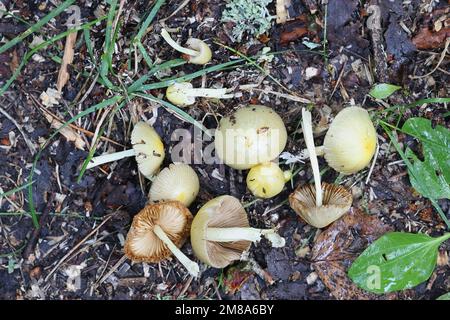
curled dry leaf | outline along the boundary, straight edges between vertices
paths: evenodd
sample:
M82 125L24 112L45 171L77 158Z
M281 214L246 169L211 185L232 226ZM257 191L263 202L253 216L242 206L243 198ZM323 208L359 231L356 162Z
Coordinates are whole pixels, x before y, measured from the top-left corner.
M312 256L313 266L320 278L336 299L344 300L351 299L365 300L374 299L394 299L398 298L398 294L378 295L367 292L357 287L350 279L347 275L347 271L351 264L366 247L382 235L392 229L376 217L364 213L358 209L352 208L349 212L340 219L335 222L326 230L319 235L312 250Z
M66 126L60 130L60 133L69 141L73 141L77 149L84 150L85 148L85 143L80 134L75 131L70 127ZM52 128L56 129L56 130L60 129L63 124L58 120L48 113L44 112L45 117L50 124Z
M66 38L64 53L62 63L58 75L57 84L57 88L60 93L68 81L70 77L69 73L67 69L69 65L73 62L74 56L74 48L76 41L78 33L74 32L69 34Z

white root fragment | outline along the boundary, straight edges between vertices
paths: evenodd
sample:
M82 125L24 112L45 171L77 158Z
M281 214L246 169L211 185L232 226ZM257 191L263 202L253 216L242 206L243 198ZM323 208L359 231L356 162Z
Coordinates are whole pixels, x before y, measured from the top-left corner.
M87 166L86 169L90 169L103 164L115 161L120 160L127 157L135 156L136 154L134 149L129 149L127 150L113 153L101 155L102 156L93 157Z
M173 254L188 271L191 276L197 278L200 272L198 264L191 260L170 240L166 234L159 225L155 225L153 231L158 237L168 248Z
M161 30L161 35L163 38L171 47L180 52L191 56L198 56L200 53L197 51L187 48L181 46L173 40L168 32L164 29Z
M309 155L314 177L315 186L316 192L316 206L318 207L322 206L323 198L320 173L317 157L316 150L314 143L312 124L312 120L311 113L304 108L302 110L302 128L307 148Z
M258 229L254 228L234 227L229 228L208 228L206 234L206 238L205 240L217 242L227 242L247 240L247 241L256 242L260 241L262 236L263 236L271 242L273 247L283 247L285 244L285 239L280 236L272 229Z

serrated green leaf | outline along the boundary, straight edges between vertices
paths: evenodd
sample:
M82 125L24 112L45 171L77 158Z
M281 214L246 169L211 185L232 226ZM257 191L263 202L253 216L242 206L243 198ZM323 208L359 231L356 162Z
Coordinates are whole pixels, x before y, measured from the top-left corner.
M425 281L431 276L436 264L439 245L450 237L450 232L439 238L433 238L423 234L416 234L396 232L392 232L384 235L368 247L353 263L348 272L349 277L361 288L374 293L381 294L411 288Z
M383 83L375 85L370 91L368 94L377 99L385 99L401 88L400 86L384 83Z
M430 120L423 118L409 118L402 127L402 131L418 139L423 144L423 148L424 161L420 161L415 153L408 148L404 154L411 160L412 168L408 169L411 185L420 193L426 197L432 199L441 199L445 198L450 199L450 130L438 125L433 129Z
M436 300L450 300L450 292L448 293L447 293L437 298Z

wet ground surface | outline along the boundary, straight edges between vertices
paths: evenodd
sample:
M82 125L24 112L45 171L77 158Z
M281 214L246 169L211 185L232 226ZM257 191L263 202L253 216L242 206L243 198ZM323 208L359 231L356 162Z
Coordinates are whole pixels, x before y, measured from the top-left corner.
M374 298L352 287L345 277L345 269L367 245L387 230L422 232L435 236L443 233L446 227L428 200L422 197L411 187L405 167L382 129L378 128L380 151L375 167L367 184L368 169L344 178L341 183L352 190L354 213L325 230L318 230L304 223L288 205L287 198L296 186L312 180L312 173L308 164L281 165L299 172L276 198L255 201L245 184L246 173L218 164L193 164L200 179L201 192L190 208L194 214L203 203L216 196L230 193L247 205L250 223L254 227L278 227L287 244L283 249L274 249L265 241L251 247L248 261L237 263L222 270L201 266L202 276L192 280L175 258L155 264L125 262L118 264L123 255L123 243L133 216L144 207L151 182L139 178L136 162L130 158L87 171L78 183L78 174L89 149L81 150L61 135L55 135L37 161L31 195L26 188L0 200L0 299L357 299ZM257 39L247 35L241 43L233 43L228 35L233 25L220 23L223 1L191 1L174 15L164 21L165 27L178 29L182 44L190 35L207 41L213 50L213 65L226 62L237 56L216 43L221 43L250 56L257 54L265 46L278 53L272 61L260 63L279 84L250 66L220 71L192 81L195 86L236 88L240 85L257 85L254 91L243 91L240 98L218 101L201 99L186 112L209 128L216 128L218 119L238 107L256 103L272 106L283 118L289 133L286 151L295 155L305 148L304 140L298 131L301 109L306 104L293 100L291 92L311 101L314 124L324 133L331 117L351 102L372 111L382 110L389 106L405 104L424 98L448 96L448 60L444 59L432 74L428 75L438 63L448 34L448 25L436 31L433 25L449 11L444 0L434 6L428 1L395 2L380 0L381 43L374 42L372 32L367 26L369 0L364 6L357 0L329 0L326 18L323 6L313 1L292 0L289 15L293 19L283 24L276 24L265 34ZM65 41L59 41L30 60L11 87L0 99L0 186L4 192L27 183L38 149L54 131L44 116L38 96L56 83L59 67L51 58L62 55ZM194 127L162 107L137 98L118 111L106 127L104 135L113 141L100 140L97 153L123 150L119 144L130 146L129 135L133 115L149 120L157 114L154 126L169 152L179 141L171 135L178 128L188 129L194 136ZM89 88L97 71L79 32L74 62L69 68L71 76L63 91L64 102L51 108L52 113L65 120L111 96L111 92L98 83ZM434 299L450 290L448 254L450 246L448 242L440 247L441 261L428 281L410 290L380 298L397 299ZM125 49L138 28L138 19L151 10L151 3L144 1L130 1L125 3L113 63L118 70L127 70L127 56ZM22 60L35 36L48 38L64 31L67 14L61 14L36 33L0 55L0 84L9 79ZM158 37L162 21L184 2L176 0L163 5L142 43L152 59L169 60L179 56ZM6 1L4 5L27 22L33 23L54 8L51 2ZM421 116L449 128L448 109L428 104L405 110L400 121L415 116ZM386 82L403 86L383 104L367 96L375 82ZM80 136L89 146L102 114L98 111L76 121L74 126L84 129ZM84 23L109 10L104 3L86 0L78 2ZM7 41L27 29L19 20L2 17L0 21L0 32ZM332 259L323 255L331 229L343 233L342 237L354 237L351 246L354 254L346 255L349 243L334 242ZM100 58L105 29L105 21L91 28L94 50ZM41 219L41 228L36 235L30 215L30 196ZM198 66L184 65L172 69L162 76L187 74L198 70ZM142 60L138 65L138 73L121 78L126 84L149 71ZM399 133L398 140L414 150L421 148L414 139ZM330 169L323 176L323 181L334 182L339 175ZM438 203L450 219L450 200L442 200ZM322 52L325 20L328 40L325 58ZM182 251L194 259L191 247L187 242ZM378 48L384 51L384 61L376 60ZM396 123L398 116L394 114L383 119ZM317 43L319 47L311 51L305 43ZM164 90L156 89L151 94L163 94ZM316 143L322 143L323 134L319 134ZM108 277L104 277L111 268L116 270ZM275 3L268 7L275 15ZM165 158L164 166L171 162L170 156ZM327 164L320 159L321 169Z

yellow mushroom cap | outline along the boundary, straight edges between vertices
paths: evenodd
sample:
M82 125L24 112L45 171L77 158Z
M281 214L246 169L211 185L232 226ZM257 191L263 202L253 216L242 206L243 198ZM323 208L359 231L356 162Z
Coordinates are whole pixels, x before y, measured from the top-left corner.
M159 225L161 229L165 232L168 238L179 248L183 245L189 234L190 227L192 220L192 215L188 209L181 203L177 201L167 201L148 205L135 216L127 236L124 249L125 255L133 261L140 262L156 263L171 256L172 253L166 245L153 231L155 225Z
M166 90L166 96L169 101L175 105L179 106L184 107L191 105L195 103L195 97L193 96L186 95L185 92L186 89L193 89L193 85L191 83L187 82L182 82L178 83L175 83L169 86Z
M232 262L240 259L243 252L249 249L252 242L244 240L229 242L217 242L205 240L207 231L207 228L226 228L241 227L248 228L249 224L246 212L238 199L232 196L224 195L211 200L201 207L195 217L191 227L191 239L192 247L196 256L203 262L216 268L224 268Z
M164 168L155 178L150 189L149 196L150 201L171 200L176 200L182 202L185 206L189 206L195 199L199 191L199 180L195 171L187 164L177 163L179 164L170 164L169 167Z
M283 189L286 179L285 175L278 165L272 162L268 162L261 164L254 166L256 167L251 168L247 176L246 182L249 189L255 196L262 198L270 198L275 196L280 193Z
M292 209L304 220L309 224L317 228L322 228L328 225L338 219L350 209L352 202L352 194L345 188L334 184L322 183L323 197L322 206L318 207L316 205L316 190L314 185L308 184L297 188L289 197L289 202Z
M239 109L229 116L221 119L218 129L215 132L215 148L218 156L224 163L233 168L238 169L248 169L260 163L268 162L276 158L283 150L287 141L287 131L282 119L272 108L260 105L251 105Z
M366 167L370 162L376 150L377 138L375 129L367 111L360 107L348 107L340 111L332 122L324 140L324 156L329 166L340 173L347 174L352 174Z
M142 121L136 124L131 135L131 142L135 151L135 157L138 164L139 171L147 178L151 178L161 165L165 157L165 152L163 143L160 137L153 127Z
M199 39L195 38L189 38L186 43L187 47L198 52L198 55L195 56L187 55L189 63L203 65L208 63L212 58L212 53L208 45L203 41Z

